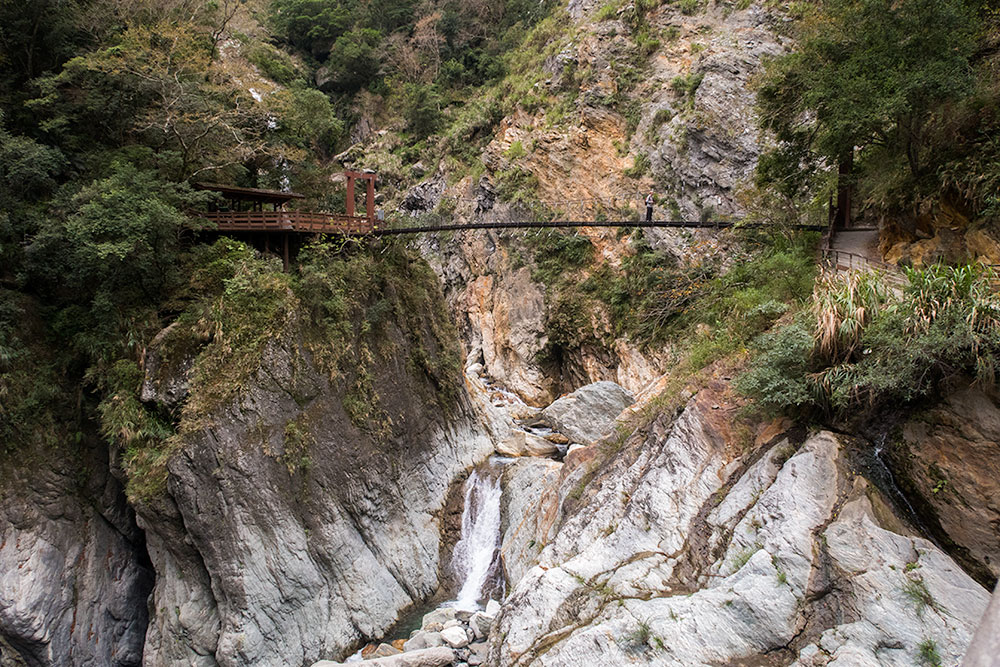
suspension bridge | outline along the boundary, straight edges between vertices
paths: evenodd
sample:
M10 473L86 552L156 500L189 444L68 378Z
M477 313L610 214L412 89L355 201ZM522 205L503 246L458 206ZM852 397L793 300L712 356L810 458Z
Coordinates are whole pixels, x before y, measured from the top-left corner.
M435 219L436 215L399 215L386 222L376 211L374 193L375 173L347 171L346 176L346 212L342 214L293 209L287 211L284 206L294 200L304 200L304 195L290 192L207 183L196 184L197 188L218 193L218 201L210 210L192 212L193 217L203 220L220 233L246 235L263 246L265 252L277 251L281 252L287 268L293 247L301 245L303 238L321 235L364 237L380 237L474 230L524 230L593 227L637 229L650 228L723 230L766 228L766 223L728 219L685 220L677 219L654 219L646 213L645 197L640 193L628 193L614 197L552 200L536 199L513 207L514 214L524 210L524 219L506 220L491 220L489 214L494 204L494 198L437 197L437 204L471 204L477 214L470 222L453 223ZM845 258L852 266L869 261L862 254L838 250L831 245L829 233L824 243L824 256L838 268ZM355 193L358 185L364 188L364 215L356 213ZM831 225L799 224L795 228L803 230L832 232ZM663 208L656 205L654 212Z

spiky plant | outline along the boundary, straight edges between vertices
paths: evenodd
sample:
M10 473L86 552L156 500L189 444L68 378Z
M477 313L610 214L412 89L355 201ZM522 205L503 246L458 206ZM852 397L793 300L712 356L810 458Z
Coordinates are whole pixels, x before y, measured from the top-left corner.
M827 273L818 280L812 308L816 321L816 355L831 364L837 364L851 360L858 348L864 328L877 316L879 311L887 307L892 297L891 291L877 272L852 272L846 273Z

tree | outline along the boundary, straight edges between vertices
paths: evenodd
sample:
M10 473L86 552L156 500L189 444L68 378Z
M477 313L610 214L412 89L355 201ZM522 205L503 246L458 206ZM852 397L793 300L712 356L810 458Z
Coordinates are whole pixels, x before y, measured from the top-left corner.
M803 21L799 49L770 63L757 97L763 126L774 132L782 147L769 159L762 161L764 179L783 181L799 168L823 169L828 165L838 166L838 222L848 222L851 186L856 153L878 145L903 154L914 179L924 174L919 141L930 112L936 105L967 90L972 80L969 60L974 48L975 17L965 0L826 0L814 14Z
M177 286L180 279L179 259L183 235L195 226L184 210L205 203L206 193L193 193L186 185L166 182L155 172L139 169L129 163L115 163L106 177L95 180L64 201L47 218L27 249L32 282L53 305L60 305L59 327L70 343L93 359L105 358L114 346L123 344L122 337L136 318L152 309Z

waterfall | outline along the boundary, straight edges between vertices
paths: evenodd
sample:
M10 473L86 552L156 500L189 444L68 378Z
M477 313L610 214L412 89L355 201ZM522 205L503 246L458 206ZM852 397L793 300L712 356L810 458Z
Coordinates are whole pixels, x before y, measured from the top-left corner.
M889 498L903 517L927 539L943 550L937 539L924 522L903 491L898 485L889 464L883 458L884 447L886 436L882 435L878 440L873 450L873 460L877 465L877 469L873 471L876 483L883 482L879 487Z
M498 584L502 584L499 557L499 549L501 541L500 522L500 502L501 498L500 477L502 466L508 460L492 456L487 464L477 467L466 481L464 488L464 504L460 539L455 546L452 557L452 565L461 587L452 606L466 610L480 610L480 603Z

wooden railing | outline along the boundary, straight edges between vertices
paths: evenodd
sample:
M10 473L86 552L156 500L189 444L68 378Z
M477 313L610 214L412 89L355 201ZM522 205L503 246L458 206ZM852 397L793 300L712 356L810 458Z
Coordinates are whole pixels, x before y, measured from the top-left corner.
M902 267L882 261L871 259L861 254L827 247L821 247L820 251L823 262L828 268L840 271L863 270L879 270L891 275L904 276Z
M343 234L367 234L372 232L375 227L369 218L361 216L352 216L306 211L250 211L244 212L224 211L198 212L196 216L214 223L220 231L286 231L310 233Z

